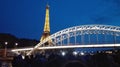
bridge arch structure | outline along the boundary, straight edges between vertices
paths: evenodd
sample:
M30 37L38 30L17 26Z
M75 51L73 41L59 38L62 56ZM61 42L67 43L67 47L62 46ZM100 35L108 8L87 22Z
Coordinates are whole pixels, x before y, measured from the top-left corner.
M74 38L74 45L78 46L77 45L77 38L80 34L81 38L81 43L82 47L84 45L85 47L84 39L85 41L85 35L87 35L87 38L86 39L88 40L88 44L99 44L98 41L99 43L98 37L103 37L104 34L105 35L104 38L105 41L106 39L106 35L112 35L114 40L113 39L114 43L116 43L116 39L119 35L120 37L120 27L116 26L106 25L79 25L81 26L76 26L64 29L55 33L51 35L47 38L43 40L43 41L39 43L32 49L30 49L32 50L28 52L27 55L29 55L35 50L41 47L52 47L48 45L49 46L45 46L44 43L45 43L51 39L52 39L53 45L54 46L64 46L68 45L66 46L70 45L70 43L71 39L69 38ZM92 39L96 39L96 43L91 43L91 41ZM64 44L64 40L66 40L66 45ZM119 44L116 44L116 46L120 46ZM91 36L93 36L93 37L91 40ZM98 46L99 48L99 45L95 46L97 47ZM105 44L105 42L103 43L101 44ZM106 44L106 46L108 46L107 43ZM102 36L98 36L101 35L102 35Z

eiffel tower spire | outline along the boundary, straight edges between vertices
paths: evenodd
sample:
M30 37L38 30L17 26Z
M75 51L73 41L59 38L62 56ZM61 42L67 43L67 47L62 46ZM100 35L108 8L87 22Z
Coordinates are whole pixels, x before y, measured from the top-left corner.
M45 23L44 28L44 32L50 32L50 28L49 21L49 5L47 4L46 8L46 12Z
M44 31L40 40L41 43L45 38L47 38L49 35L50 37L50 30L49 17L49 5L47 4L46 8L45 21L44 27ZM48 45L53 41L51 40L47 42Z

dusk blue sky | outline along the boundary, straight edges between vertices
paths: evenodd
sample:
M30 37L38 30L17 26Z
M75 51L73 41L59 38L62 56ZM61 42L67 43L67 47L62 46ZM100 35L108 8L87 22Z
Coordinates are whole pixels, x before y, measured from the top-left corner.
M47 2L49 3L50 7L50 20L51 34L52 34L58 31L69 27L81 25L96 24L100 24L111 25L120 26L120 0L0 0L0 33L9 33L13 35L14 35L19 38L26 38L39 40L43 32L43 28L45 19L45 10Z

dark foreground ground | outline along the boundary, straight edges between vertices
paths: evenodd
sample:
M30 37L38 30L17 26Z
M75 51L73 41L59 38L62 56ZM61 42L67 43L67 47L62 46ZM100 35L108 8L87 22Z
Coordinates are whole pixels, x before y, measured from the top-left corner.
M27 55L24 60L23 58L22 60L22 56L21 55L14 57L14 60L12 62L12 66L15 67L120 67L120 52L116 52L118 53L109 54L103 53L97 53L93 55L87 55L81 56L75 55L77 56L71 55L66 55L64 56L60 55L52 54L47 57L43 56L44 55L37 54L34 56L32 55L28 57Z

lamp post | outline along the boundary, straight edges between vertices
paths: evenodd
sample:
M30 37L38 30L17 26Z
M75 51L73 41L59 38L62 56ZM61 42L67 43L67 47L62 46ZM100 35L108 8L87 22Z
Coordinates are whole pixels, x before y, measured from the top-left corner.
M17 48L18 44L19 43L15 43L15 48Z
M5 42L5 46L4 57L6 57L7 47L8 42Z

